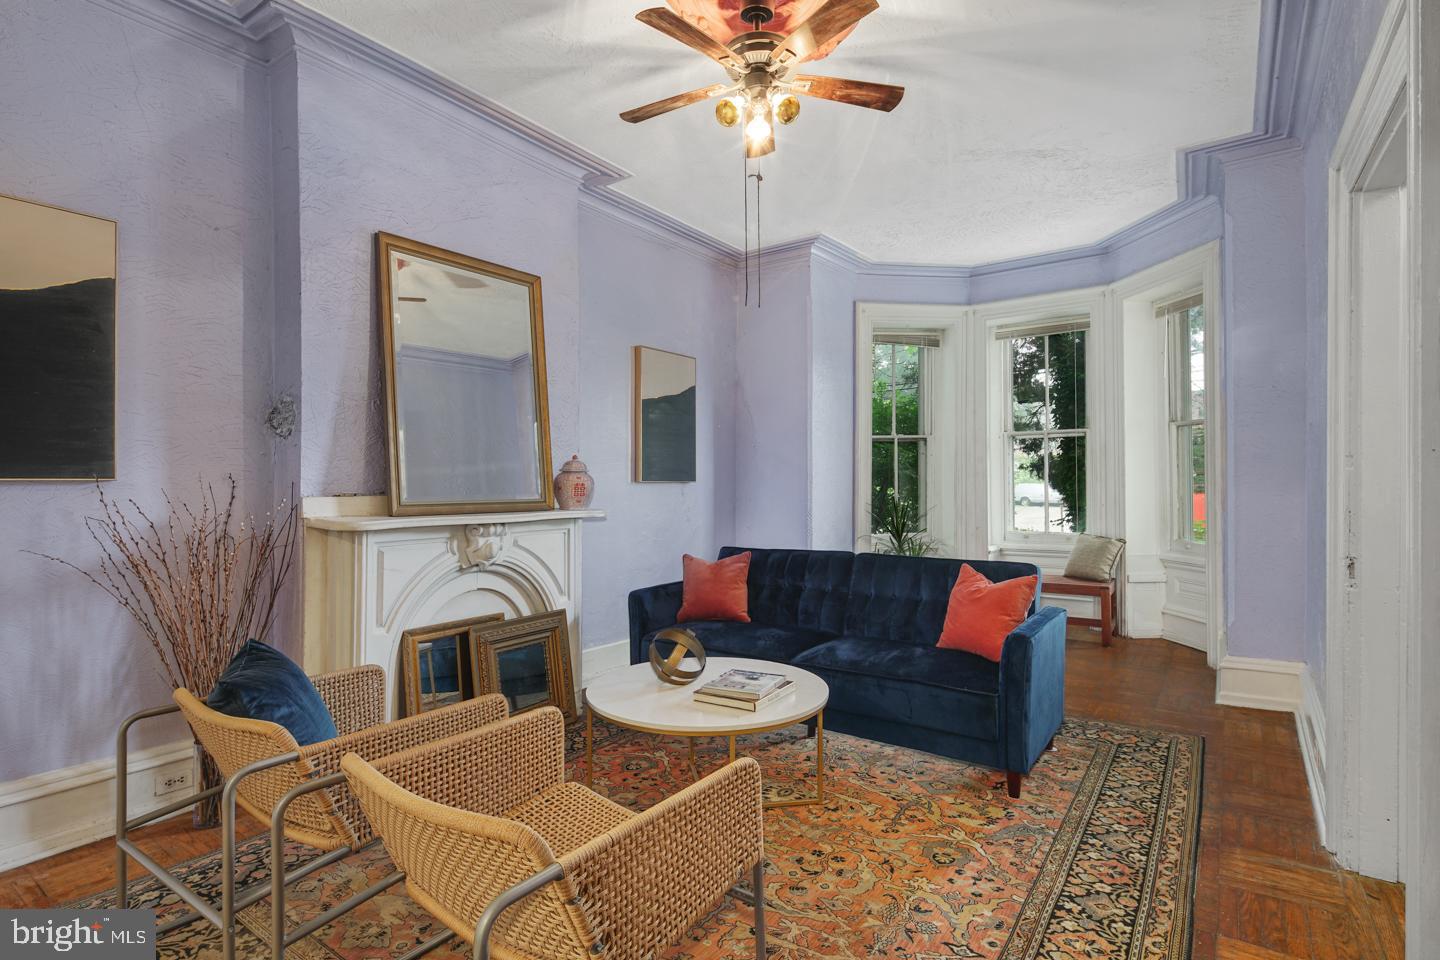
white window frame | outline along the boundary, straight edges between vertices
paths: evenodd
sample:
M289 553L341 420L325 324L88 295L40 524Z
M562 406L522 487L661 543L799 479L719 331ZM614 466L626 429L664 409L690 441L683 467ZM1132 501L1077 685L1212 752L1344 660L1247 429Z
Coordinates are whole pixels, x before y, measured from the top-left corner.
M918 364L919 424L920 432L913 434L897 433L897 404L898 390L894 373L896 352L903 347L892 339L884 344L891 349L890 402L891 416L890 433L875 435L872 417L870 438L873 475L873 444L879 441L889 441L896 446L892 478L898 491L899 462L898 449L901 442L924 441L923 471L919 478L920 502L917 506L924 521L921 531L930 536L929 527L934 526L929 516L936 470L931 467L930 461L934 446L934 424L938 391L936 383L940 373L939 347L919 345ZM883 330L875 330L871 338L871 383L874 377L874 347L882 344L877 338L886 334L922 338L939 335L932 331L914 330ZM868 494L873 476L866 478L865 490L856 495ZM874 536L872 515L868 533Z
M991 555L1037 563L1046 568L1062 569L1077 536L1073 533L1013 531L1013 449L1009 441L1011 407L1009 349L1008 338L1012 332L1036 329L1059 320L1087 325L1086 366L1086 494L1087 529L1104 529L1109 524L1101 514L1103 493L1097 485L1110 452L1102 448L1101 393L1105 385L1100 375L1108 341L1099 330L1108 308L1108 287L1096 287L980 305L975 310L989 344L987 358L990 389L988 430L989 444L988 506Z
M1053 440L1069 437L1084 437L1086 456L1086 514L1088 518L1090 496L1088 478L1090 450L1089 379L1088 375L1089 341L1089 316L1082 318L1068 318L1012 330L1006 329L996 332L1003 346L1003 393L1008 411L1003 428L1004 475L1008 480L1004 495L1009 499L1005 519L1005 539L1030 538L1038 535L1074 537L1075 533L1049 530L1052 507L1048 493L1051 488L1047 468L1041 481L1044 492L1043 512L1045 529L1041 531L1022 531L1014 528L1014 446L1017 439L1040 439L1044 448ZM1015 339L1040 336L1044 341L1046 370L1050 365L1048 336L1053 333L1084 332L1086 336L1087 389L1085 427L1060 429L1043 426L1037 430L1015 430L1013 418L1013 353ZM1051 328L1064 324L1066 329Z
M1205 364L1208 372L1210 346L1208 308L1202 289L1195 289L1180 297L1158 305L1157 310L1166 326L1165 334L1166 352L1165 376L1167 403L1167 437L1169 460L1168 489L1171 553L1202 558L1207 554L1207 542L1200 542L1186 535L1185 519L1189 514L1184 501L1194 492L1189 489L1188 473L1182 471L1180 432L1187 427L1200 426L1206 430L1205 473L1207 496L1207 541L1210 536L1208 492L1212 471L1208 437L1211 396L1206 375L1206 417L1180 416L1180 391L1183 383L1188 382L1190 359L1188 337L1188 323L1182 328L1181 320L1196 299L1205 311Z
M872 344L877 330L891 333L920 332L940 335L941 345L932 358L930 441L927 457L928 474L927 535L933 538L938 556L986 557L987 536L984 524L985 465L982 458L960 455L984 442L984 411L972 402L961 402L984 385L985 344L983 327L973 322L973 309L959 305L903 304L858 301L855 310L855 373L853 515L853 543L857 553L874 550L870 533L871 411Z

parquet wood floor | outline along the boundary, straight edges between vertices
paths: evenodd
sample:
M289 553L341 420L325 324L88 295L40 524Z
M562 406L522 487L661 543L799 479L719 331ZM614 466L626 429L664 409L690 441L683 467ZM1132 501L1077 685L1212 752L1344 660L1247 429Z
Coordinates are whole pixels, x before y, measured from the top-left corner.
M1287 714L1215 706L1215 676L1199 652L1163 641L1116 638L1112 647L1103 649L1092 634L1077 630L1068 648L1067 714L1200 733L1206 737L1205 779L1193 960L1401 960L1404 956L1404 888L1341 871L1319 843L1293 719ZM95 892L113 884L114 846L108 839L0 874L0 907L48 906ZM140 830L144 849L162 863L172 863L218 849L218 831L193 831L185 817ZM260 823L247 819L242 834L260 833Z

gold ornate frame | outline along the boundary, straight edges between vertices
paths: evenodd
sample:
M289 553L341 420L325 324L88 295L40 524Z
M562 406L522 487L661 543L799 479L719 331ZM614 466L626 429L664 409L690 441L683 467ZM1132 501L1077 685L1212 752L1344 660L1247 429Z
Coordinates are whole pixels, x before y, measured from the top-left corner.
M375 233L378 296L385 362L389 480L388 496L391 516L400 516L519 511L554 508L553 476L548 409L548 393L544 343L541 277L384 232ZM398 446L398 397L393 329L392 291L389 264L391 252L406 253L527 286L530 292L532 364L535 389L535 408L539 437L539 497L521 500L420 503L402 504L400 489L400 458Z
M503 620L503 614L497 614L461 619L403 631L401 646L404 716L411 717L419 714L421 697L418 666L418 644L427 641L462 634L459 644L465 648L472 686L472 696L480 696L474 664L475 660L475 630L482 625Z
M480 624L473 629L474 647L472 663L476 672L475 687L478 695L500 692L498 655L507 650L531 644L541 639L545 642L549 698L525 710L551 705L559 707L568 722L578 718L572 682L567 616L564 610L556 610L501 622Z

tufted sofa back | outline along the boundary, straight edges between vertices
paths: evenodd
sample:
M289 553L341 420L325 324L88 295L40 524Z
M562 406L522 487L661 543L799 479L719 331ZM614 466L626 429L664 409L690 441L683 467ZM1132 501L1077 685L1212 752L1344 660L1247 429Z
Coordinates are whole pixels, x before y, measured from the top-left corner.
M778 626L803 627L838 634L843 630L855 555L846 551L823 551L727 547L720 550L721 559L749 550L752 554L748 578L749 612L752 620Z
M931 647L940 635L951 591L964 562L995 582L1040 573L1033 564L985 560L979 561L826 551L726 547L720 551L721 559L750 549L752 556L748 580L750 618L756 622L822 630L826 632ZM1038 611L1038 591L1030 613Z

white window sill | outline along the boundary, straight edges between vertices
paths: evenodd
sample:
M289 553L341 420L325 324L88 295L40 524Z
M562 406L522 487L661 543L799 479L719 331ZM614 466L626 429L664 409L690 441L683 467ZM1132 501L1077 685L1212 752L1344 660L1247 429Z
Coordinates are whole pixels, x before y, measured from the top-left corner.
M1208 565L1206 552L1202 548L1194 550L1193 549L1173 549L1161 555L1161 562L1167 566L1176 566L1204 572Z

